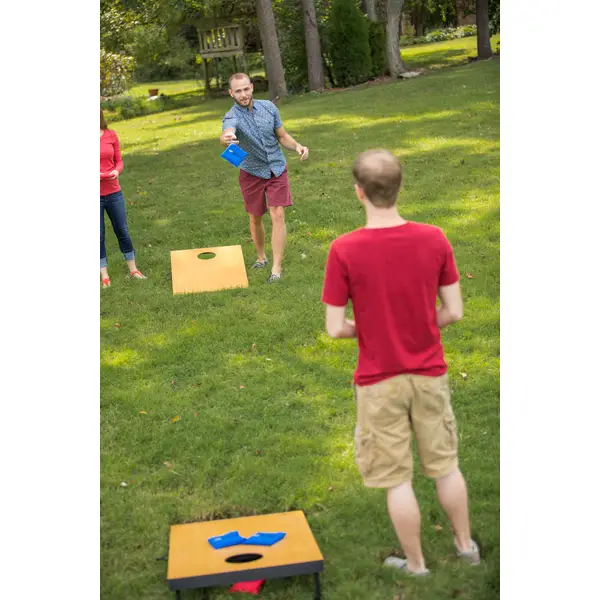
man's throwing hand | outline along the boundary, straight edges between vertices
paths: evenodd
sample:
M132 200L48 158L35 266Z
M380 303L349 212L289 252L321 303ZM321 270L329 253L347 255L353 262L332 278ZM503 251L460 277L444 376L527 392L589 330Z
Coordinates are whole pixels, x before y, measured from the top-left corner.
M222 144L227 145L232 144L230 143L239 144L239 142L234 132L230 130L227 130L222 133L220 140Z

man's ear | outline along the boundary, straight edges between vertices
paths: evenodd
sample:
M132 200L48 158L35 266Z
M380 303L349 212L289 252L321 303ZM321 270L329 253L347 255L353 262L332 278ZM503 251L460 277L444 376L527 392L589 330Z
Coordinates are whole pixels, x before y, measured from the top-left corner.
M354 186L356 195L359 201L363 204L364 204L365 200L365 196L364 191L360 186L359 184L355 183Z

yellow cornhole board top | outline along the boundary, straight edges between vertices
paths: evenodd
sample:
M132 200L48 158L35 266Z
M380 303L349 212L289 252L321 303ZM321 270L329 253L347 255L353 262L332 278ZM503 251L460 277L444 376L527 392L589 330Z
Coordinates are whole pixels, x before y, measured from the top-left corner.
M232 584L237 582L299 575L316 574L322 571L324 559L302 510L290 512L171 526L170 534L167 579L170 589L179 590ZM285 532L287 536L272 546L238 545L215 550L207 540L212 537L222 535L237 530L241 536L247 538L259 532ZM263 555L257 561L243 563L229 563L225 560L232 556L250 553Z
M248 280L241 245L171 251L171 262L173 294L180 294L215 291L233 288L248 287ZM197 258L200 253L214 253L215 257L208 259Z

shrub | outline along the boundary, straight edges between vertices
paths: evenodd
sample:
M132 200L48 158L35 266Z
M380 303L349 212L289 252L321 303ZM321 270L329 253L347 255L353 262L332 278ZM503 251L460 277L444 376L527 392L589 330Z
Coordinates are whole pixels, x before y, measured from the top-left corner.
M473 36L477 35L477 29L476 25L468 25L455 28L451 28L434 30L423 36L401 36L400 41L401 47L450 40Z
M152 81L168 79L175 79L193 75L196 61L196 54L183 37L176 35L169 37L165 28L158 25L150 24L136 27L130 33L127 48L128 52L134 57L136 66L135 71L135 76L138 81Z
M368 19L359 11L356 0L334 0L329 21L329 46L337 85L345 87L358 84L368 80L372 72L371 49L369 43L369 32Z
M132 57L114 53L111 53L101 49L100 60L100 96L114 96L122 93L127 89L134 67L134 60Z

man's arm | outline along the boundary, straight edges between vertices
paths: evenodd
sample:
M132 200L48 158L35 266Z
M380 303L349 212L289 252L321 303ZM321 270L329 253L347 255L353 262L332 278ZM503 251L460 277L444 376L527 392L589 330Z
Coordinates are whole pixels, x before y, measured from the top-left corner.
M346 306L338 306L326 305L326 329L329 336L333 338L352 338L356 337L356 332L355 321L345 318Z
M275 133L277 137L279 142L282 146L288 150L297 152L301 156L301 160L305 160L308 156L309 149L301 145L286 131L283 126L283 125L275 129Z
M463 316L463 303L460 286L458 280L456 283L446 286L442 286L437 289L441 304L437 309L437 324L440 329L450 324L461 320Z

